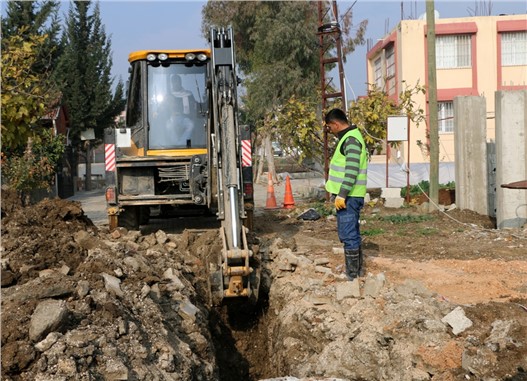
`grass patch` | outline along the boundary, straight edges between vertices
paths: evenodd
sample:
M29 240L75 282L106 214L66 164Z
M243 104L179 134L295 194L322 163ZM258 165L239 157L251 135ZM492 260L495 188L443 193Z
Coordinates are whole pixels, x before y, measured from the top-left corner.
M396 235L399 236L404 237L408 235L408 233L406 229L399 229L396 231Z
M373 229L369 229L361 230L361 235L366 236L375 236L380 235L384 233L384 230L381 228L371 228Z
M418 235L427 236L435 235L439 233L439 229L435 228L427 227L423 228L421 228L417 230Z
M435 217L428 215L400 215L395 215L385 216L381 216L378 218L382 221L384 221L396 224L413 223L417 223L425 221L429 221L433 219Z
M335 213L335 209L332 203L328 203L321 201L319 202L314 202L307 205L310 208L312 208L318 212L322 217L326 217L334 214Z

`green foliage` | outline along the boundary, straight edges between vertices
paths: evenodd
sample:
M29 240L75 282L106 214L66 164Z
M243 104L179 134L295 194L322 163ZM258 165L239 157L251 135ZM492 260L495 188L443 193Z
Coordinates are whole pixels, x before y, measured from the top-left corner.
M410 186L409 191L411 197L419 195L423 193L429 194L430 184L428 180L423 180L416 184ZM451 181L446 184L439 184L439 189L446 189L450 190L455 189L455 182ZM401 189L401 197L406 197L407 189L406 187Z
M361 230L361 235L364 236L375 236L383 234L385 232L384 229L380 228L374 228L370 229L365 229Z
M35 73L34 66L38 61L38 53L47 40L47 36L25 35L26 28L21 28L20 34L9 37L1 56L2 101L1 114L2 152L12 152L23 148L29 137L33 137L38 133L37 124L45 114L57 97L57 92L50 80L50 72Z
M433 217L429 215L401 215L397 214L395 215L385 216L381 216L378 218L382 221L384 221L396 224L417 223L431 220L435 217Z
M99 4L95 3L94 10L90 13L91 1L76 1L71 4L66 21L66 26L62 42L64 49L59 61L56 81L60 83L64 100L68 108L70 119L70 137L74 145L81 149L86 148L81 144L80 135L81 131L90 128L94 129L96 138L101 139L105 128L113 126L115 117L124 109L124 101L122 97L122 84L117 85L121 90L119 98L112 95L112 79L110 73L112 64L111 53L111 44L105 33L105 29L101 22Z
M309 208L313 208L315 210L323 217L327 217L328 216L333 215L335 210L332 204L325 202L317 202L309 204L308 205Z
M323 132L322 127L317 118L315 105L307 101L298 100L294 95L285 104L275 116L270 120L269 125L273 131L272 140L280 141L281 145L286 153L296 159L298 163L302 163L307 159L311 160L322 161L323 157Z
M237 62L245 77L246 94L243 99L244 113L247 117L246 123L254 125L259 135L263 137L269 136L281 142L282 146L295 148L299 159L320 157L323 146L321 123L316 121L316 115L320 113L315 106L320 103L320 37L317 33L318 25L318 3L301 1L252 1L248 2L226 1L208 1L202 11L203 16L202 31L207 37L210 25L223 26L232 25L235 33ZM363 21L358 27L352 24L352 12L348 10L341 15L341 36L344 56L354 50L356 45L364 44L364 35L367 23ZM334 40L328 39L327 54L334 53ZM330 2L326 2L325 6L331 6Z
M24 201L23 196L36 189L50 189L54 181L54 176L59 162L64 152L64 136L53 136L51 130L44 130L42 134L33 141L33 139L29 139L25 152L21 155L17 155L13 154L9 155L2 153L2 176L8 186L16 190Z
M35 36L47 36L47 38L39 48L36 53L37 57L32 70L37 73L43 73L53 68L60 53L58 38L61 28L61 23L58 14L60 7L60 2L47 0L45 1L6 1L6 15L1 19L2 31L2 51L6 50L9 44L9 38L13 36L19 36L25 41L29 41Z
M385 147L385 141L387 133L387 122L388 116L397 115L407 115L417 128L425 119L424 110L417 107L413 97L420 93L425 94L425 87L417 83L414 87L406 86L400 94L397 101L390 97L381 89L374 85L370 85L367 96L352 102L349 109L349 114L350 120L360 128L370 153L379 152ZM396 145L396 142L391 142L392 147Z

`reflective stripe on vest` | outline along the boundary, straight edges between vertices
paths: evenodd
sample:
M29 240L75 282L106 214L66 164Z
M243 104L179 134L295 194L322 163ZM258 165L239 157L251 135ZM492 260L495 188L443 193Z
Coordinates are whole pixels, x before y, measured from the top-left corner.
M340 140L331 159L327 182L325 187L328 192L334 194L339 194L341 186L345 178L345 172L346 156L341 153L341 147L343 143L348 137L352 137L359 141L361 145L359 168L359 172L348 196L359 197L364 197L366 193L367 175L367 154L365 142L358 128L356 128L347 132Z

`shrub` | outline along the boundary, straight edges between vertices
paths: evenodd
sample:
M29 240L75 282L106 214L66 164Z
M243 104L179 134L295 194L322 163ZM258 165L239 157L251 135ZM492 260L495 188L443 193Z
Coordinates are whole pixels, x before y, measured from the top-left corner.
M29 194L32 190L41 189L49 190L54 183L54 181L57 165L64 151L64 144L62 135L53 137L51 131L45 130L42 135L34 141L30 138L23 154L19 155L15 154L8 155L2 151L1 165L2 169L2 177L5 181L6 185L15 190L25 206L29 203Z

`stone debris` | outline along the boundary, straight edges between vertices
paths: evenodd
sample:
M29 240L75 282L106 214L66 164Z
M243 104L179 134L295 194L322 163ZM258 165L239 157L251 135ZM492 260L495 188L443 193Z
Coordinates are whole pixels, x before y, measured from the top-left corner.
M336 285L336 296L337 302L347 298L360 298L361 296L360 285L358 277L351 282L341 282Z
M67 310L65 301L59 300L48 299L39 303L31 317L29 332L29 339L34 342L38 341L44 337L49 333L59 328L64 323L68 313Z
M105 288L107 291L117 296L121 297L124 295L120 287L120 283L121 283L120 279L111 275L105 273L101 273L102 277L104 278Z
M471 320L467 318L463 309L463 308L458 306L451 312L444 317L441 321L445 323L449 324L452 329L452 334L457 335L463 332L467 329L471 327L473 324Z
M365 280L364 287L364 296L369 296L375 298L379 296L381 291L384 286L386 281L384 273L381 273L374 276L368 275Z
M305 220L310 221L314 221L320 219L321 217L320 213L318 213L315 209L311 208L298 215L297 219Z
M344 255L344 248L342 247L333 247L332 249L332 253L336 255Z

